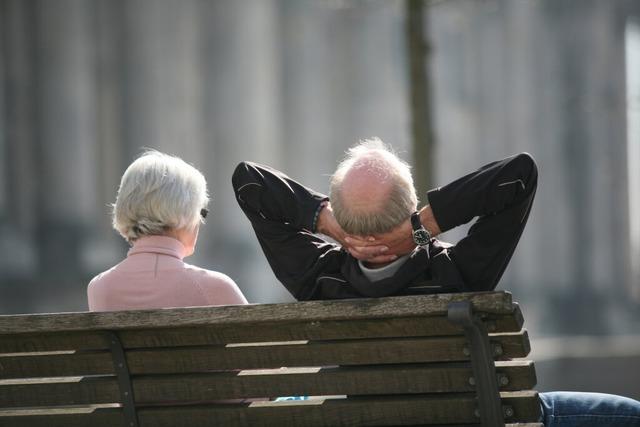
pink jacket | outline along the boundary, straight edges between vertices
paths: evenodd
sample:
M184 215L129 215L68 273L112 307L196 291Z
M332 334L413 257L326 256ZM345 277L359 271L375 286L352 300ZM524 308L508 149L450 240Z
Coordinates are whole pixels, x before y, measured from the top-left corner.
M213 305L247 304L247 300L233 280L224 274L196 267L183 262L185 248L177 239L163 236L149 236L137 240L129 251L126 259L115 266L92 279L88 286L88 302L90 311L107 311Z

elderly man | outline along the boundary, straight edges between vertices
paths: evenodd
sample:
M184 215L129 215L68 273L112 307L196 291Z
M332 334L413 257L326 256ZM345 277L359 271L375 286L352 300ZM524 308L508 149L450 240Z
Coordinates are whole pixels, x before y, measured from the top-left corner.
M350 149L331 179L331 198L307 188L276 170L249 162L241 163L234 173L233 184L239 204L251 222L266 256L276 276L298 300L347 298L467 291L482 291L494 289L512 255L527 220L536 189L537 172L535 163L529 154L522 154L492 163L445 186L428 192L429 204L417 211L417 199L409 166L392 153L379 139L365 141ZM433 238L439 233L471 221L475 217L479 217L465 238L453 246ZM314 234L316 231L329 236L342 245L331 243Z
M329 299L491 290L495 288L513 253L527 221L537 186L537 166L530 155L521 154L491 163L427 194L428 203L419 210L410 168L378 139L364 141L350 149L331 179L330 198L304 186L277 170L250 162L240 163L233 174L233 185L238 203L250 221L265 254L276 276L298 300ZM640 426L640 402L619 396L589 393L539 393L545 426ZM435 235L478 218L463 239L453 245L436 240ZM329 236L341 244L332 243L318 236L316 232Z

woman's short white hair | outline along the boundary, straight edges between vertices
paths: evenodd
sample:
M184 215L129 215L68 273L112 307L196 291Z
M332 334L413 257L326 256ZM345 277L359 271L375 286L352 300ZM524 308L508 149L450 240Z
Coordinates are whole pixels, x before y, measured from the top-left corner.
M346 156L339 164L331 179L330 186L330 199L335 218L339 225L348 233L356 235L368 235L388 232L410 217L417 208L418 201L409 165L398 157L380 138L372 138L362 141L347 151ZM391 191L386 201L384 209L367 212L355 212L351 211L342 196L342 185L347 172L356 164L365 164L367 168L375 170L377 174L391 180L392 186Z
M113 226L128 242L132 242L143 236L164 234L167 230L194 229L202 219L199 211L207 206L209 200L205 178L197 169L179 158L156 151L147 151L132 163L123 174L115 203L113 207Z

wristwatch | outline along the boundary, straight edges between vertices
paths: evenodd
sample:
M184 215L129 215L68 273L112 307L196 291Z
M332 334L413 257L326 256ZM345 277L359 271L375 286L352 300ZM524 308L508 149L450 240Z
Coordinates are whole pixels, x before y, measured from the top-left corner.
M420 246L424 246L428 245L431 240L431 233L426 229L425 229L420 220L419 214L418 210L411 215L411 221L413 232L413 240L416 245Z

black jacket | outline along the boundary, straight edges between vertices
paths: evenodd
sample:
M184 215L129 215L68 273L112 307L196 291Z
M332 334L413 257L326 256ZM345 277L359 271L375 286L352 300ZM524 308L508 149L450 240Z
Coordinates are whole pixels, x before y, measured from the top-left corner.
M537 184L537 167L532 157L524 153L491 163L442 187L429 191L427 196L437 222L443 232L479 217L464 238L454 246L434 239L429 247L418 247L392 277L374 282L367 279L360 270L357 260L341 247L322 238L312 230L321 201L328 200L327 196L304 186L277 170L251 162L240 162L233 175L232 182L237 201L251 223L262 248L276 276L297 300L332 299L468 291L494 290L509 261L526 223L534 197Z

